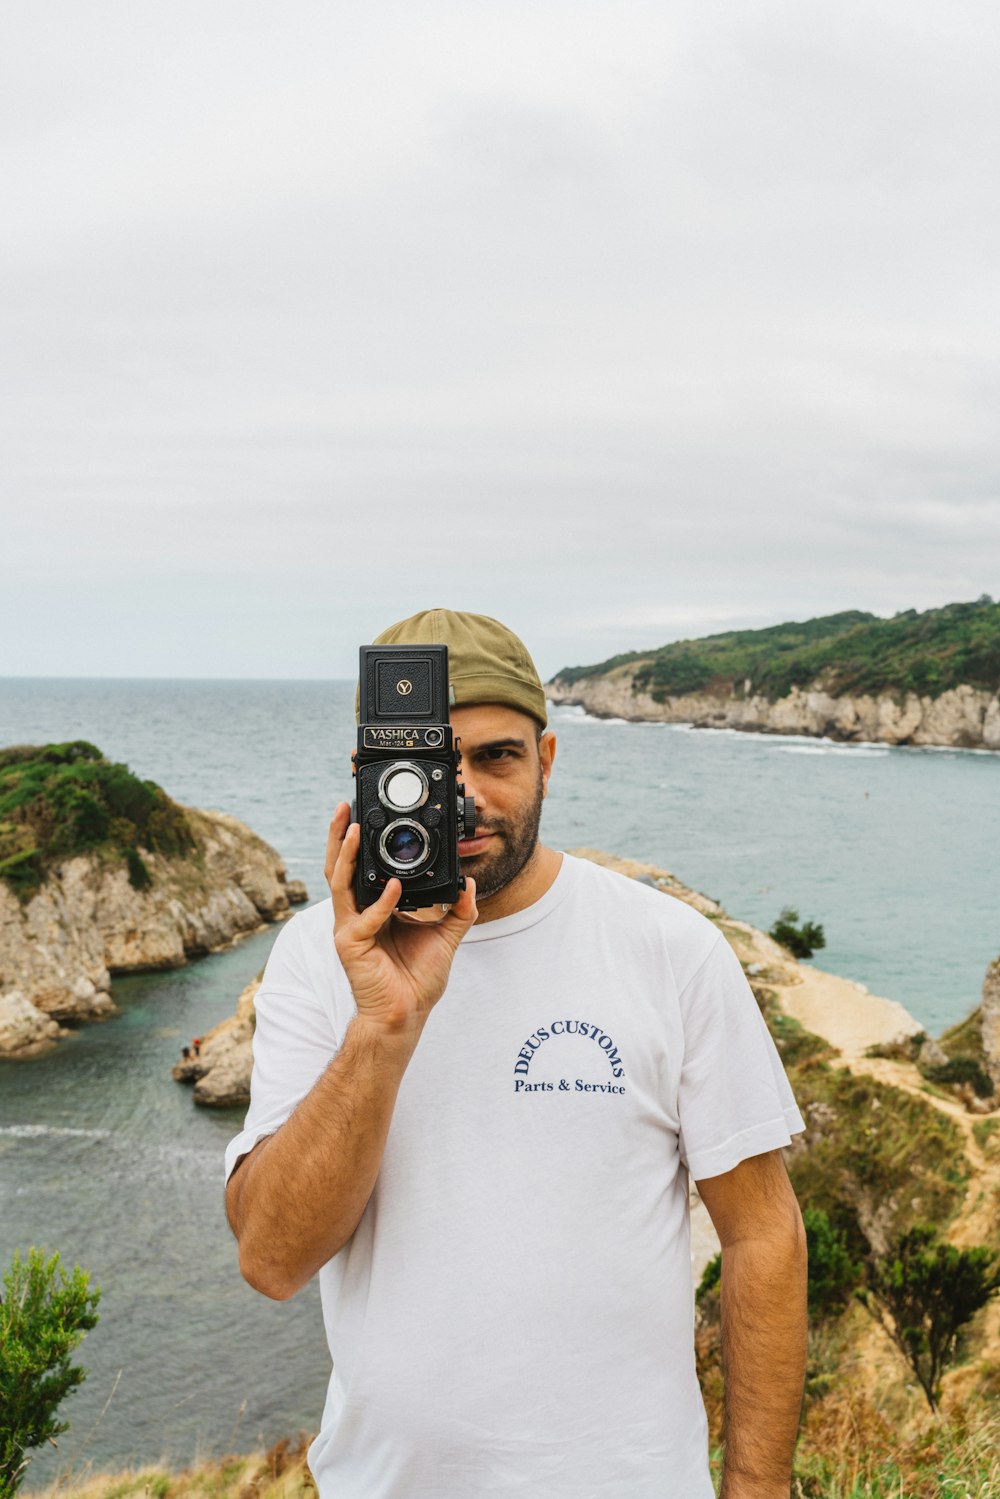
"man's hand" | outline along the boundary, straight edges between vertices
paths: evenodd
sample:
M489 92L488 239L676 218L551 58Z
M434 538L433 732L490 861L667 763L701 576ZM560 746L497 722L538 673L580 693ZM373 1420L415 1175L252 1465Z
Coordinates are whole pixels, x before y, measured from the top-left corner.
M445 988L458 944L477 916L472 881L449 913L438 923L413 922L393 911L403 886L393 878L376 904L359 913L352 889L360 829L349 825L349 806L341 802L330 825L325 866L335 911L334 939L358 1007L334 1058L282 1126L254 1148L237 1168L227 1188L227 1209L239 1244L241 1269L249 1284L275 1300L291 1297L346 1243L358 1225L378 1175L400 1083L420 1037L424 1021Z
M353 891L360 836L359 825L350 823L349 805L340 802L330 824L325 869L333 900L335 945L353 992L360 1019L386 1037L403 1037L415 1046L428 1014L444 992L457 946L477 917L474 882L470 878L456 903L439 922L412 920L394 910L402 892L401 880L390 878L379 900L360 912Z

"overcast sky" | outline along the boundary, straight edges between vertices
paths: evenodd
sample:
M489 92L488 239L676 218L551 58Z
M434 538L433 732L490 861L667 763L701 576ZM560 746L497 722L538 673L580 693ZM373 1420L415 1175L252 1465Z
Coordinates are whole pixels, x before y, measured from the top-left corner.
M881 614L1000 593L1000 199L1000 27L996 3L572 0L408 0L399 4L6 0L0 12L0 113L4 148L0 288L3 354L0 675L351 676L358 643L419 607L449 606L496 614L522 633L543 672L667 640L859 607Z

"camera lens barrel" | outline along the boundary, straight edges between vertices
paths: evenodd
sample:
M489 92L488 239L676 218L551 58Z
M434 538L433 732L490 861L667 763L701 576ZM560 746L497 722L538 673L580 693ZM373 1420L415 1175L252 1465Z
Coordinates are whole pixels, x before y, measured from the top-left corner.
M379 778L377 792L380 803L395 812L412 812L424 804L429 796L429 784L424 770L412 761L397 761L388 765Z
M379 854L389 867L401 874L413 874L431 858L430 838L425 828L418 822L409 818L399 818L388 825L381 833L378 840Z

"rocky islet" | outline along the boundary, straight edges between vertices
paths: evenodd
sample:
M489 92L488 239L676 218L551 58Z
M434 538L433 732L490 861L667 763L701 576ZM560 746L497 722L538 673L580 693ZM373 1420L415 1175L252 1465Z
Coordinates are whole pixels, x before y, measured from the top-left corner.
M289 879L281 856L246 825L225 813L191 808L170 801L171 814L179 814L187 831L183 846L164 851L140 845L133 853L141 859L142 879L137 884L128 853L106 838L62 856L48 856L30 886L0 877L0 1057L33 1056L66 1034L68 1026L113 1015L112 978L117 974L178 967L196 955L218 951L239 938L288 915L293 905L308 899L303 884ZM27 843L33 831L27 814L7 810L6 833ZM37 796L31 809L38 825Z

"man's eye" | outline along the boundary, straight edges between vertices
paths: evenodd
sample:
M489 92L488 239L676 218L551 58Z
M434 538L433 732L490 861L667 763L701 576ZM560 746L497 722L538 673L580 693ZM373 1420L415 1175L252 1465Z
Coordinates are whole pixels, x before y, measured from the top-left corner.
M484 752L483 758L496 762L505 759L509 759L511 753L508 749L502 748L491 748Z

